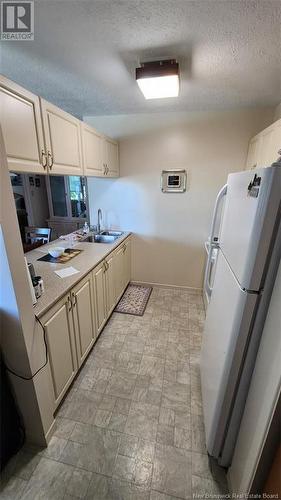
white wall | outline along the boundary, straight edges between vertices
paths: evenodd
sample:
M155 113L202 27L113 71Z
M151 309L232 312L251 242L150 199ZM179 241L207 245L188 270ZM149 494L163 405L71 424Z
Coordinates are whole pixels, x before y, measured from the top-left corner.
M272 122L274 111L269 108L213 113L163 113L97 117L84 117L84 120L94 126L99 130L120 140L120 178L112 180L92 178L88 180L91 223L96 223L96 213L99 206L105 214L104 222L105 226L130 230L135 233L132 263L132 276L134 280L201 288L205 255L203 245L208 235L212 211L217 191L226 181L228 173L243 169L247 151L249 139ZM163 168L186 168L188 173L188 191L183 194L163 194L160 189L160 176Z
M279 120L277 119L281 119L281 103L275 108L274 113L274 121Z

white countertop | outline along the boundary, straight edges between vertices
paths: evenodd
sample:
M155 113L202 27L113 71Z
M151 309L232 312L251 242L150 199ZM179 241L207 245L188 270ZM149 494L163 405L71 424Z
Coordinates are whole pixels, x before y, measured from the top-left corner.
M63 264L38 261L38 259L47 254L49 246L62 246L65 248L70 248L70 241L59 239L40 247L25 254L28 263L33 263L36 276L41 276L44 282L45 291L38 300L33 309L34 313L37 317L41 316L56 302L63 296L90 271L95 267L109 254L125 240L131 233L125 231L122 236L118 238L112 243L109 244L101 243L79 242L74 244L74 248L83 250L80 254ZM66 278L61 278L56 275L54 271L72 266L80 272Z

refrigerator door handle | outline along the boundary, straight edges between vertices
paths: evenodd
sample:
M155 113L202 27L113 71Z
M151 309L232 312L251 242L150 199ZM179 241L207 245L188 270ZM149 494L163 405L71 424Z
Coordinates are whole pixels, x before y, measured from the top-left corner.
M210 244L212 245L217 242L215 240L214 242L216 224L218 213L218 209L219 211L220 204L224 196L226 195L227 191L227 184L225 184L220 190L218 193L215 204L213 214L211 226L210 239Z
M204 281L204 288L209 298L212 292L212 287L210 283L210 275L212 259L213 250L218 247L215 245L210 245L210 248L207 261L205 272Z
M210 241L209 251L205 270L204 281L204 289L210 297L212 290L210 283L210 272L211 268L212 258L213 249L218 247L218 243L214 241L216 224L220 204L223 198L227 192L227 184L225 184L220 190L217 196L213 213L211 226Z

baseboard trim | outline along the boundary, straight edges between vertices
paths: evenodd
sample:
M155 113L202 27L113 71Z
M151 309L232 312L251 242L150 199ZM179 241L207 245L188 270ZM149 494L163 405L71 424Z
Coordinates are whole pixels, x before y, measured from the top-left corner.
M179 290L187 291L198 295L202 295L203 291L201 288L190 287L178 285L174 285L158 283L142 281L131 280L131 284L146 286L149 286L159 288L165 288Z
M49 429L45 435L46 441L48 446L50 440L53 435L53 434L55 430L56 420L55 418L51 425Z

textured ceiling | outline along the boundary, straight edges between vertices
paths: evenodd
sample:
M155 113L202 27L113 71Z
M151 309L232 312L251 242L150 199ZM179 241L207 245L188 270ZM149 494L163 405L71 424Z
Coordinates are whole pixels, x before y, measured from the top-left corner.
M1 42L1 72L31 90L78 116L177 110L198 110L260 105L273 105L280 102L281 46L281 2L268 0L194 0L35 0L35 40L26 42ZM179 98L145 101L134 80L134 70L140 61L161 58L178 58L181 70L181 86Z

